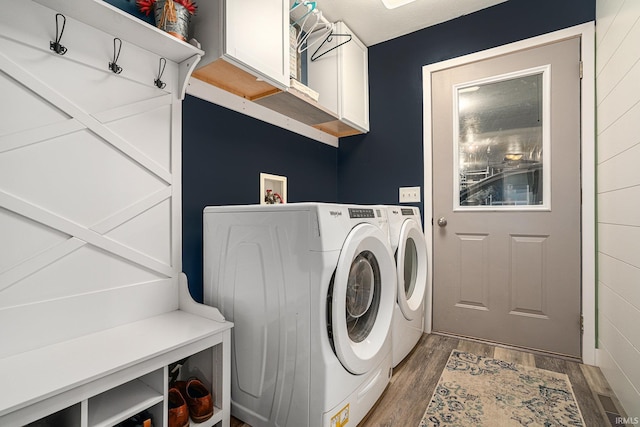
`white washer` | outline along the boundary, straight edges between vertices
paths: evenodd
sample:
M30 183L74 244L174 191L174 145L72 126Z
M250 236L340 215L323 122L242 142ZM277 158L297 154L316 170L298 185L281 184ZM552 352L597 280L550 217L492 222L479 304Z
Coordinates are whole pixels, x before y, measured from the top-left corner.
M403 206L387 206L390 245L395 256L397 268L397 296L394 312L392 327L393 357L393 367L397 366L413 349L422 335L424 330L425 304L424 300L427 283L428 261L426 240L421 225L420 212L418 208Z
M392 370L391 332L396 286L395 262L388 241L386 211L381 208L347 205L300 203L301 204L207 207L204 211L204 303L220 308L227 320L233 321L231 355L231 414L255 427L270 426L309 427L356 426L373 406L388 384Z

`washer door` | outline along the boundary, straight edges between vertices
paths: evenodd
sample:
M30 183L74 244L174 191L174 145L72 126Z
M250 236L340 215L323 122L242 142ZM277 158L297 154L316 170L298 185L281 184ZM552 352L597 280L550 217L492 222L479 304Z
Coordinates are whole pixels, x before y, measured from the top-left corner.
M334 280L331 309L331 324L333 340L336 354L343 366L353 374L362 374L375 367L380 359L385 355L381 352L390 332L395 296L396 279L393 256L388 246L384 243L386 238L380 229L371 224L358 224L348 235L343 245L338 262Z
M397 272L397 301L402 313L407 320L412 320L419 316L421 310L426 289L428 267L427 266L428 258L427 257L426 240L418 223L413 219L406 219L403 224L400 231L396 256Z

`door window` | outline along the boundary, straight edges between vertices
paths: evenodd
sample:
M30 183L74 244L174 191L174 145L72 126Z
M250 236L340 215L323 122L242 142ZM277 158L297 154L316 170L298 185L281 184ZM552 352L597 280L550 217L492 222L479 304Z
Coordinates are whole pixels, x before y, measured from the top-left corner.
M348 335L351 341L358 343L363 341L370 333L375 323L379 305L380 283L380 275L378 263L372 252L368 251L363 251L352 262L348 278L346 293L346 318Z
M548 209L550 202L549 194L550 170L549 164L548 105L548 67L540 67L486 80L466 83L454 86L454 166L454 204L454 209Z

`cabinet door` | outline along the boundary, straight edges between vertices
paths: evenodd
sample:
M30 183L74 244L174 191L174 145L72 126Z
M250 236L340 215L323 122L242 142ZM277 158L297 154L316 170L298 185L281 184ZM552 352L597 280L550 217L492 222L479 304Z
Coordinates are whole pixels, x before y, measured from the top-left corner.
M369 131L369 110L368 87L368 54L367 47L359 40L343 22L338 22L336 32L340 34L352 34L352 40L339 48L339 81L340 89L338 114L342 120L364 131Z
M335 35L320 45L312 35L310 39L313 47L307 57L307 64L308 86L320 93L319 103L331 111L337 113L340 120L350 126L363 132L369 132L368 63L368 53L367 48L351 31L343 22L336 22ZM343 44L345 40L345 35L352 35L351 40ZM314 53L321 55L315 60L310 60Z
M289 87L289 59L287 43L289 38L288 23L288 2L281 0L231 0L225 2L225 54L252 70L271 79L284 88Z

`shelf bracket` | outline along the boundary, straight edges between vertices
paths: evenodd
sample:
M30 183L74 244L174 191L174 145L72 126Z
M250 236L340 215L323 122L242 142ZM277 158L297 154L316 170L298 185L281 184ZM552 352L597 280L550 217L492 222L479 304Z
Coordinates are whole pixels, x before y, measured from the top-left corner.
M179 86L180 84L178 95L179 101L184 99L187 87L188 86L190 77L201 59L201 55L195 55L184 61L179 64Z

